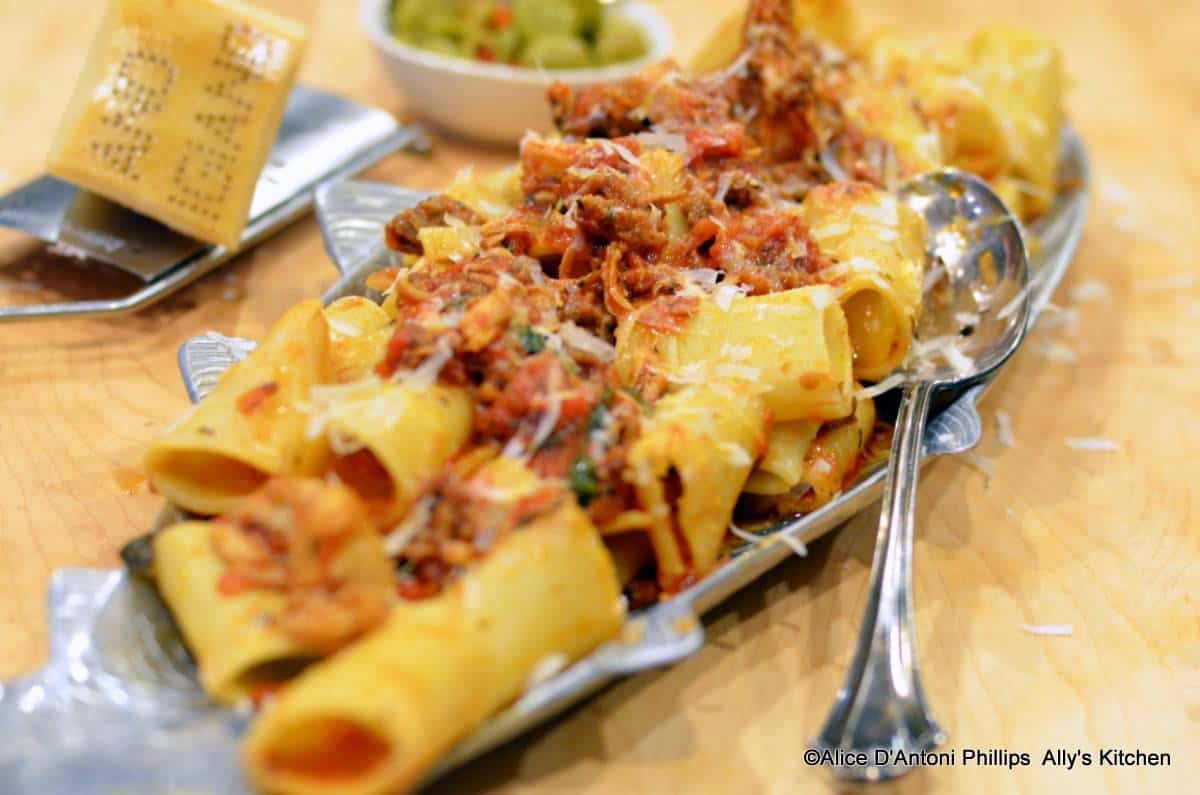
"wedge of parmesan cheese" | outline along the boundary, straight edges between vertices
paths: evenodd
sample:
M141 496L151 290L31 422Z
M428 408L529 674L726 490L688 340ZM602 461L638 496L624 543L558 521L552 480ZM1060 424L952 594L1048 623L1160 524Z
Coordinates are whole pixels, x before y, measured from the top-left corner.
M49 172L157 220L188 235L232 249L239 247L257 182L275 137L308 34L305 26L262 11L236 0L111 0L50 154Z

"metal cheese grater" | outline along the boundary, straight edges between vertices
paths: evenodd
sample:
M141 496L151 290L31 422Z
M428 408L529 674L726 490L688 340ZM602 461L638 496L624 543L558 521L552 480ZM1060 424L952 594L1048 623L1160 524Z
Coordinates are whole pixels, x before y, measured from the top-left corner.
M147 306L177 291L228 261L235 252L190 238L140 214L46 174L0 198L0 225L23 231L66 252L110 264L143 280L143 287L118 299L70 302L0 308L0 322L127 313ZM418 126L401 126L389 113L311 88L296 87L289 98L278 136L255 190L249 221L242 237L242 251L258 243L308 212L313 202L313 189L322 182L354 175L401 147L423 152L429 149L428 139Z

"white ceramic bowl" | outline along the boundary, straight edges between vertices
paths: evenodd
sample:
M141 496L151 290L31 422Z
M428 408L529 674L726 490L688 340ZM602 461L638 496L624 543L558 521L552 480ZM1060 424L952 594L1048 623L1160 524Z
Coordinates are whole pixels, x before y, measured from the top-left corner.
M412 47L395 39L390 32L387 19L390 0L362 0L360 23L390 72L406 94L413 110L446 130L471 139L499 144L514 144L527 130L546 131L553 125L545 95L548 85L558 80L575 87L634 76L648 65L667 58L673 45L670 26L659 12L640 2L624 2L611 10L637 24L646 34L650 52L641 59L598 69L538 70L459 59Z

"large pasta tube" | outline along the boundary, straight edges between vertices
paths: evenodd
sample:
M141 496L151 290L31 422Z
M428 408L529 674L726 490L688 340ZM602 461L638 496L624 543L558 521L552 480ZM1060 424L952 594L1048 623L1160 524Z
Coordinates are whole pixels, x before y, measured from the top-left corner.
M765 402L751 385L738 381L717 381L687 387L656 402L653 417L632 446L628 458L628 471L642 506L650 518L649 533L663 585L676 586L689 574L700 576L714 566L740 492L766 442L768 418Z
M279 683L318 655L281 630L276 620L284 610L288 598L280 590L246 589L234 594L222 593L221 582L227 567L214 551L211 522L192 521L171 526L153 538L158 587L197 662L200 681L206 693L218 701L231 703L251 694L256 686Z
M854 36L855 21L850 0L795 0L792 4L793 22L798 29L810 31L816 37L842 47L849 46ZM691 70L698 74L706 74L726 67L736 59L745 42L743 35L746 21L746 9L725 18L713 32L691 61Z
M866 62L878 78L905 86L916 99L923 116L931 121L939 133L942 155L946 164L958 167L990 180L1006 174L1011 162L1009 147L1001 119L994 106L985 96L981 86L969 77L970 66L964 49L939 42L918 42L911 37L884 30L876 32L865 41L862 48Z
M851 476L856 472L868 443L873 436L876 414L872 399L857 399L854 416L827 425L821 429L805 454L800 480L790 492L773 496L776 514L785 515L811 512L826 504L840 493Z
M394 330L390 316L375 301L359 296L348 296L332 302L324 311L330 331L329 378L335 383L348 383L367 377L384 358Z
M937 129L929 126L912 102L912 95L905 86L880 80L869 74L859 74L847 84L842 106L846 122L868 137L887 142L892 148L896 157L896 168L891 168L885 159L881 167L885 179L898 180L940 167L944 161L941 138Z
M250 731L245 752L250 776L259 787L270 792L307 793L392 793L413 787L439 755L495 711L520 695L534 670L547 658L574 660L618 633L624 616L613 565L596 531L576 503L566 495L554 510L503 537L489 554L437 598L398 605L382 628L337 656L312 667L281 694Z
M1056 193L1059 161L1059 141L1063 117L1063 79L1059 52L1051 42L1024 31L996 26L980 32L967 44L973 75L999 117L1012 153L1014 175L1024 181L1023 205L1019 210L1025 215L1036 215L1048 209Z
M520 185L520 165L514 165L480 176L470 168L464 169L457 174L445 191L446 195L466 205L486 219L494 219L502 217L508 213L524 199Z
M703 299L695 313L672 332L659 331L640 322L641 313L632 315L618 328L616 366L625 383L635 383L654 373L680 385L717 378L738 378L755 384L762 390L765 403L776 421L837 419L848 415L852 408L851 348L845 318L830 287L821 285L750 297L735 297L725 306L712 299Z
M802 204L802 213L821 252L835 262L820 275L835 287L846 318L854 357L853 370L856 379L875 381L888 375L906 358L913 339L914 327L921 307L925 232L925 224L918 214L887 193L864 183L831 183L811 190Z
M804 472L806 455L818 432L820 426L817 422L796 421L774 425L769 433L766 453L747 481L744 489L747 493L768 495L788 492L801 482Z
M341 479L372 505L376 514L389 518L399 518L408 512L424 485L467 440L472 429L472 404L467 390L439 386L419 387L401 383L366 382L360 385L315 390L315 424L323 425L333 453L331 466Z
M262 343L248 358L226 372L213 392L185 419L164 433L149 449L145 461L146 476L155 489L185 509L202 514L219 514L274 475L301 473L313 468L314 447L305 436L306 418L299 406L308 399L311 386L323 378L328 346L328 329L318 301L310 300L293 307L272 328Z

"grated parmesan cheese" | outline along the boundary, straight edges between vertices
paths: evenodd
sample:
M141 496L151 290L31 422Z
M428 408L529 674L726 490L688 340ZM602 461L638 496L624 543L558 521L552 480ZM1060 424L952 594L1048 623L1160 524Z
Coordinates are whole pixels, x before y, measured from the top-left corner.
M923 283L922 291L923 295L927 295L936 285L947 277L948 273L945 263L939 262L926 273Z
M720 376L734 378L738 378L750 381L757 381L761 376L761 372L759 368L749 366L723 362L718 364L712 368L714 374Z
M611 140L605 139L599 139L598 143L605 149L616 154L625 161L636 168L642 169L644 167L640 160L626 147Z
M836 303L836 301L833 289L826 286L815 286L810 289L808 294L811 302L815 310L822 312Z
M420 363L416 368L410 371L398 371L391 377L394 382L401 383L418 391L422 391L434 385L443 367L453 356L453 350L443 337L438 342L437 350Z
M1109 302L1112 298L1112 290L1103 282L1096 279L1091 279L1080 283L1072 288L1070 292L1070 299L1077 303L1100 301Z
M716 286L720 277L723 272L709 268L698 268L696 269L689 269L681 271L682 275L686 278L701 285L708 286Z
M850 212L888 227L897 227L899 223L899 206L897 200L890 196L885 196L878 204L860 203L854 205Z
M1030 349L1034 354L1051 361L1071 364L1079 362L1079 356L1072 348L1058 341L1046 341L1038 340L1030 343Z
M827 146L822 148L819 154L819 162L821 166L833 180L843 182L852 180L838 159L836 154L831 147Z
M995 414L997 437L1001 445L1008 448L1012 448L1016 446L1015 438L1011 416L1005 410L996 410Z
M726 455L730 465L736 467L750 466L753 462L753 458L745 448L735 443L728 441L724 441L719 443L720 448Z
M615 358L617 352L613 345L569 321L559 328L559 336L564 344L568 347L593 356L602 363L611 363Z
M824 226L812 230L812 236L819 241L825 239L840 236L849 233L851 229L850 225L846 223L831 223Z
M832 465L826 458L818 458L812 463L811 467L814 472L821 475L826 475L832 472Z
M431 495L427 495L416 503L405 518L384 537L384 543L385 553L390 557L398 557L418 532L428 525L435 500Z
M945 335L926 340L915 340L910 353L910 360L920 361L924 360L931 354L938 354L954 370L961 376L969 375L974 369L973 363L969 357L965 355L958 346L962 339L955 335Z
M894 388L902 385L906 382L907 378L905 374L897 372L890 375L873 385L868 387L864 387L858 390L854 393L854 397L858 399L870 399L889 391Z
M965 463L983 474L985 478L985 485L990 485L990 479L996 474L996 464L994 460L975 451L965 451L958 457Z
M849 270L856 271L867 271L878 274L884 272L878 263L867 258L855 256L848 260L846 265Z
M331 330L337 334L344 337L358 337L362 335L361 329L348 322L338 318L327 318L327 322Z
M1054 307L1057 311L1041 313L1037 321L1037 328L1041 330L1048 330L1061 329L1069 335L1077 335L1080 318L1079 310L1072 308L1059 309ZM1044 309L1050 310L1054 305L1048 303Z
M1022 624L1021 627L1025 632L1035 635L1044 636L1069 636L1073 635L1073 626L1069 624L1048 624L1040 625Z
M639 133L634 136L643 146L662 148L680 154L686 154L688 150L686 139L683 135L675 133L665 133L652 130Z
M981 317L978 312L956 312L954 315L956 321L961 327L976 326L980 321Z
M1069 437L1064 439L1064 443L1068 448L1079 451L1090 452L1115 452L1119 451L1119 447L1117 443L1112 440L1102 437Z
M733 345L725 343L718 354L723 358L734 360L743 360L749 358L753 352L751 345Z
M551 392L548 396L550 401L547 409L543 412L529 445L523 448L518 436L514 435L508 442L502 452L505 457L525 460L539 449L544 442L550 437L561 415L562 399L560 392Z
M734 173L728 170L723 172L719 178L718 183L717 190L714 196L714 200L718 203L724 203L727 194L732 184Z
M768 544L778 542L789 546L798 557L807 557L807 547L786 530L781 530L767 536L761 536L746 531L731 523L727 529L736 537L751 544L764 546Z
M342 405L348 400L377 391L382 383L373 373L352 383L329 385L314 385L310 390L308 404L301 407L309 416L309 422L306 428L306 438L310 440L318 438L324 433L329 422L337 417Z
M735 296L744 295L749 289L743 285L723 284L717 287L714 293L714 299L717 306L723 311L728 311L732 303Z

